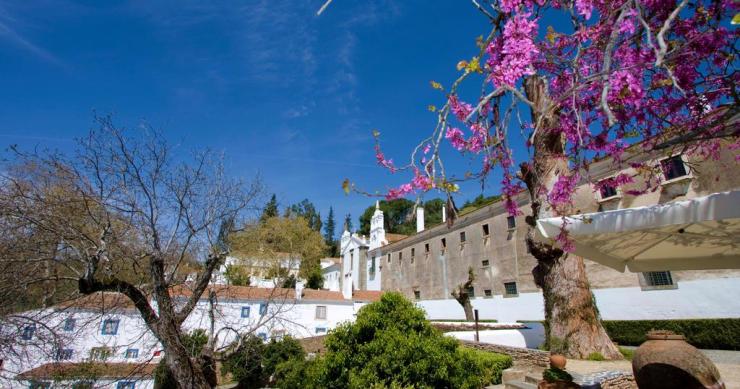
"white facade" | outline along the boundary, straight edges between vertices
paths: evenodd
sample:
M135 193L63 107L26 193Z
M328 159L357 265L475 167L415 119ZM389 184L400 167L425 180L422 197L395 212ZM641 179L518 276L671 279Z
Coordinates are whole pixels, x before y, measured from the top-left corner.
M341 264L337 262L341 262L338 258L336 262L333 258L326 258L321 260L322 275L324 281L323 288L332 291L341 291Z
M369 238L346 230L343 232L340 242L340 253L342 261L341 282L342 292L346 299L351 297L353 290L370 290L377 291L381 290L381 273L380 269L381 263L380 258L369 258L367 252L388 244L384 227L384 216L379 207L380 203L376 202L376 208L372 217Z

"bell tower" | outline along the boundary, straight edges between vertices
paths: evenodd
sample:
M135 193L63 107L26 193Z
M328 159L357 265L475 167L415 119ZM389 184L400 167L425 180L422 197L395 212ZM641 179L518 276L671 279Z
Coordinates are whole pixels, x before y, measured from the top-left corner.
M379 207L379 201L376 201L376 206L371 220L370 231L370 235L369 250L372 250L376 248L380 247L384 244L386 240L384 226L384 216L382 212Z

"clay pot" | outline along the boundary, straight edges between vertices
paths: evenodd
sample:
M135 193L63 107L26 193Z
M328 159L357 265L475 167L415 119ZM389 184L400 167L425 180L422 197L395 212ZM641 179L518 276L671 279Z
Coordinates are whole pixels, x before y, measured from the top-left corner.
M550 358L550 367L559 369L564 370L567 362L567 360L565 356L558 354L551 354L549 360Z
M698 389L725 389L724 384L715 365L700 351L686 342L684 337L669 331L649 331L647 339L634 353L632 364L635 381L640 389L664 389L675 388Z

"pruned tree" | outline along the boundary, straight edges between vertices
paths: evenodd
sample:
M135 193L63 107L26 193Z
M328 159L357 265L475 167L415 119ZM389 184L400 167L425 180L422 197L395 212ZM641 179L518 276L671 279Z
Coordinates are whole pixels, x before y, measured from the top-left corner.
M609 157L616 169L631 167L637 176L621 174L609 180L616 188L640 181L646 185L625 191L629 196L654 190L662 181L661 167L649 161L629 161L628 154L658 150L668 155L681 152L697 159L718 159L722 149L738 150L740 99L737 68L739 61L736 32L727 28L737 9L727 2L678 0L661 2L634 0L597 1L587 0L572 1L472 0L473 6L492 24L489 32L478 39L474 55L457 63L460 74L448 88L432 80L431 87L446 94L442 107L428 106L437 119L435 128L413 148L408 165L396 166L383 152L379 143L379 132L375 131L377 164L394 172L407 171L413 176L410 181L388 191L385 196L390 199L437 190L447 194L449 204L461 181L500 177L500 190L509 215L522 214L517 201L529 198L526 244L538 263L533 272L534 279L545 295L546 338L551 349L579 359L597 351L607 358L622 358L600 323L581 258L567 254L571 246L565 228L556 241L540 243L533 238L537 219L572 214L574 192L581 181L590 182L589 167L593 161ZM480 168L456 176L442 160L448 155L447 144L464 155L481 156ZM527 148L528 154L517 164L514 150ZM461 94L470 90L481 91L466 103ZM539 26L545 15L556 24L545 29ZM342 188L364 193L346 180ZM471 82L479 82L479 87L461 88ZM455 220L448 211L448 224ZM521 112L531 113L526 121Z
M221 265L228 252L224 247L216 244L222 224L230 220L241 220L247 211L257 210L255 200L262 189L258 179L247 184L230 178L223 171L220 157L208 151L195 153L188 158L164 140L159 132L149 127L135 131L116 127L109 117L97 117L98 128L79 141L74 153L13 151L1 174L4 185L0 189L0 214L3 223L19 233L26 234L30 246L36 247L3 258L4 264L10 262L22 272L51 260L61 271L48 278L44 273L23 280L28 286L52 282L83 295L107 291L123 293L132 302L149 330L162 345L167 366L183 388L210 388L201 366L188 352L183 343L182 325L203 295L216 268ZM175 299L172 288L186 281L181 269L189 263L197 263L189 286L190 294L183 299ZM11 286L3 282L2 290Z
M458 286L450 293L463 308L465 315L467 321L473 321L475 320L473 308L470 299L470 295L469 290L473 287L473 283L475 279L474 271L471 266L468 271L468 276L467 280L463 283Z

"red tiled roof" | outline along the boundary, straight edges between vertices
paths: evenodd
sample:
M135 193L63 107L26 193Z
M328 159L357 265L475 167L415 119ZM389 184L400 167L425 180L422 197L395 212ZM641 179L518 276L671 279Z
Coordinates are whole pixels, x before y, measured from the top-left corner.
M79 298L58 304L59 307L65 309L71 308L86 309L99 309L103 311L109 311L119 309L134 309L135 307L132 301L128 297L121 293L115 292L97 292L92 294L83 296Z
M143 378L152 377L153 372L158 364L141 363L143 364L127 363L113 363L84 362L80 363L48 363L22 373L15 377L19 380L38 379L62 379L87 378L91 377L100 378Z
M368 302L372 302L379 301L383 291L356 290L358 291L353 291L353 300L355 301Z
M295 300L295 290L286 288L263 288L243 286L223 285L218 285L211 287L215 290L217 297L247 300L264 300L268 299L275 300ZM302 299L313 300L323 300L344 301L343 295L339 292L325 290L303 289ZM192 291L185 286L179 286L173 289L172 296L190 297ZM207 291L203 297L207 297Z

